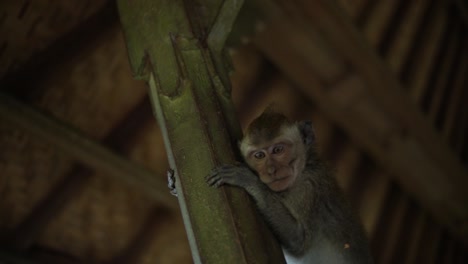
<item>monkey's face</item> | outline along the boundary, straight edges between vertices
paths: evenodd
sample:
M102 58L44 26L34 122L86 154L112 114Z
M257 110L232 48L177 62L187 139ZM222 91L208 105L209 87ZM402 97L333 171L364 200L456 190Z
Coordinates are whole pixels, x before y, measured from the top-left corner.
M259 148L252 149L247 153L246 160L250 167L257 172L262 182L266 184L270 189L277 192L284 191L293 185L299 173L301 173L300 163L300 159L298 159L298 150L295 143L287 139L280 139L268 144L263 145Z
M241 141L239 146L245 160L252 169L256 171L261 181L267 185L272 190L278 192L284 191L293 186L298 176L303 172L305 164L306 156L305 146L300 133L299 127L295 124L286 123L283 119L283 123L275 126L263 126L266 124L259 124L255 120L249 127L247 133Z

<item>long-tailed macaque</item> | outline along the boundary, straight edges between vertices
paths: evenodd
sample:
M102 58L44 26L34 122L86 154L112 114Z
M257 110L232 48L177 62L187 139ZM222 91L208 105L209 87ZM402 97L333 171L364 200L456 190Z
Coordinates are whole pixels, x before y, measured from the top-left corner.
M243 188L254 200L261 214L282 246L288 263L312 263L316 264L351 263L372 263L367 240L360 224L354 217L337 184L330 172L317 156L311 122L305 121L295 123L288 120L283 114L267 111L250 124L243 139L239 143L240 150L244 158L246 164L238 165L225 165L214 169L206 178L208 185L218 187L225 184Z

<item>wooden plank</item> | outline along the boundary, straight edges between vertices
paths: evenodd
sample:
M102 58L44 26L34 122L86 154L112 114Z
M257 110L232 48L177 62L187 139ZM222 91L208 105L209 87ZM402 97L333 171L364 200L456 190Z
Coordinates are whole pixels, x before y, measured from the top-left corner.
M379 218L385 210L384 205L386 199L389 195L391 190L391 185L390 180L387 176L380 173L374 171L365 183L365 187L362 189L362 193L360 201L358 202L359 206L360 218L362 219L363 225L368 237L373 239L376 237L378 222Z
M349 184L348 191L347 191L349 199L353 207L353 208L357 208L361 205L362 201L362 197L366 188L367 184L370 180L370 178L374 176L373 174L376 168L375 163L366 153L359 149L360 154L359 155L359 163L356 167Z
M20 254L16 254L12 252L6 251L2 249L1 251L0 249L0 262L2 263L21 264L35 264L39 262L29 259L25 257Z
M272 84L276 81L277 70L260 55L257 51L246 45L245 45L231 51L232 55L233 65L236 70L232 74L231 79L232 87L238 87L238 89L232 89L232 98L233 102L237 107L237 115L242 127L246 127L250 122L256 106L255 103L265 97L269 97L273 86Z
M403 261L399 261L396 263L405 263L409 264L418 263L417 258L419 251L420 245L426 243L422 239L425 224L427 220L427 214L423 213L421 209L417 210L415 218L411 227L411 228L408 246L406 249L406 255L403 259ZM402 239L408 239L408 237L402 237ZM402 234L405 235L407 234Z
M444 251L443 262L441 263L454 263L454 258L455 248L456 244L453 238L448 241L447 251L445 253Z
M462 148L462 151L460 156L461 156L462 161L467 162L468 162L468 140L465 140L464 144Z
M353 20L355 21L361 16L369 2L372 2L372 0L339 0L340 4L342 5Z
M21 222L9 234L6 240L13 249L25 252L48 227L50 222L56 218L73 198L79 195L87 185L92 177L93 171L81 164L74 164L65 175L52 189L44 198L40 200ZM147 96L121 120L103 140L103 144L114 150L121 149L126 150L131 141L139 131L143 125L153 118L151 114L151 107Z
M457 255L455 259L454 263L461 264L466 264L466 263L468 259L468 254L466 249L466 245L462 244L458 244L460 245L457 245Z
M288 49L302 51L301 56L301 60L308 63L309 69L318 74L321 78L321 82L325 84L331 84L342 78L344 74L348 72L348 66L331 48L321 36L319 32L311 28L303 26L298 28L296 25L307 25L308 21L301 13L300 6L291 5L287 2L278 2L278 6L272 6L271 3L263 2L265 0L258 0L257 4L263 8L268 5L273 8L267 11L272 13L268 14L273 18L280 16L284 13L297 15L292 16L288 16L288 19L279 19L273 24L277 33L289 32L285 35L289 38L282 41L287 41L288 45ZM270 30L271 25L266 28ZM273 45L276 43L268 43Z
M313 122L314 131L317 139L317 145L318 151L322 157L327 158L329 157L329 147L333 144L334 140L334 130L336 129L331 122L322 115L317 114L315 112L311 119Z
M372 46L376 49L381 45L381 42L386 34L393 17L398 9L399 5L405 1L377 1L377 2L362 30L364 35L365 35Z
M388 263L404 263L405 260L410 253L410 248L420 237L415 234L414 232L421 228L420 226L416 226L417 222L416 221L418 214L422 218L423 213L419 206L409 199L408 200L408 206L405 213L404 217L402 220L403 224L398 231L397 238L398 242L395 246L393 251L389 258Z
M466 29L468 26L468 7L466 1L464 3L463 0L451 0L451 2L455 5L456 9L460 16L460 17L464 24Z
M384 49L383 54L385 60L396 75L401 76L404 63L406 61L410 54L411 47L415 40L418 28L420 28L425 14L429 11L430 1L428 0L424 0L420 1L409 1L408 6L403 15L400 19L402 20L395 34L395 37L390 40L388 47Z
M60 213L70 201L81 193L87 185L92 177L92 171L83 166L77 165L70 170L60 182L55 185L47 196L38 203L20 224L10 232L4 242L8 240L7 245L12 247L12 249L20 251L27 251L35 241L47 228L52 220L54 220L58 213Z
M352 181L356 173L359 173L359 168L363 159L361 152L357 149L358 148L349 142L346 142L346 144L341 150L338 158L335 162L337 170L336 175L337 181L340 187L348 193Z
M230 95L230 85L223 50L225 34L229 34L234 19L244 1L223 0L205 1L202 8L193 1L173 0L119 0L118 5L127 45L131 65L136 77L146 80L149 86L152 105L162 132L170 166L175 172L179 203L193 257L194 263L284 263L284 258L280 247L264 223L247 193L239 188L224 186L218 189L209 187L204 179L211 169L218 165L235 162L235 142L240 136L240 127L235 117ZM222 34L217 36L211 34Z
M370 244L371 250L374 256L375 263L380 263L386 249L387 245L387 238L389 229L392 225L394 214L402 200L401 191L397 188L395 184L391 184L388 193L387 191L383 203L379 209L381 212L378 216L375 227L375 231L370 239ZM384 240L381 238L385 238Z
M367 22L375 7L378 2L379 1L370 1L368 0L360 12L359 16L357 16L355 20L356 22L356 26L360 29L362 29Z
M76 158L84 164L103 172L109 176L122 181L143 191L150 197L162 203L168 207L175 210L177 207L177 201L169 193L167 189L167 183L164 178L156 175L147 169L116 154L110 150L104 147L97 142L87 137L80 132L58 120L41 112L37 109L23 104L4 94L0 94L0 118L35 135L35 136L52 144L69 155Z
M433 86L432 99L429 103L429 109L428 111L430 120L435 126L437 119L438 113L441 111L442 101L444 98L443 94L450 82L450 77L452 73L455 69L457 62L457 54L460 49L460 41L459 34L460 26L455 25L447 41L448 41L447 47L443 57L437 77Z
M440 223L448 227L454 233L468 240L468 230L463 227L468 215L468 195L462 187L468 185L467 172L459 160L441 140L417 107L403 92L399 83L376 55L372 51L351 23L331 1L306 1L298 0L293 2L281 2L281 7L261 0L263 10L270 15L270 25L257 35L256 43L261 51L276 64L295 85L314 102L319 109L343 128L360 146L371 154L381 166L385 167L404 189L417 199L420 204L434 215ZM315 45L315 39L320 37L319 44L328 43L327 50L333 49L350 67L348 73L343 73L335 83L322 81L322 77L315 69L315 62L305 59L302 53L307 53L306 47L298 47L292 48L288 40L295 38L294 34L301 34L301 38L310 38L308 44ZM293 13L298 10L305 13L305 17L299 13ZM294 31L289 28L290 23L293 23ZM290 8L284 5L298 5ZM315 30L315 34L308 34Z
M377 240L373 240L373 244L380 243L381 245L380 253L376 260L379 263L383 264L392 263L393 257L395 254L399 254L396 251L398 243L404 243L404 241L400 241L400 237L399 235L402 229L406 223L404 222L406 214L410 213L409 212L409 201L407 196L401 194L399 195L397 194L398 197L394 208L386 208L383 210L390 210L387 221L380 222L380 229L385 229L385 235L380 237L376 237Z
M22 98L30 98L31 94L38 93L42 86L37 84L43 81L44 76L48 76L53 72L62 67L64 62L78 60L89 51L95 49L96 44L108 40L109 36L108 32L111 32L119 27L118 16L116 6L113 1L109 1L99 10L72 28L67 32L63 32L56 40L54 36L54 41L49 43L30 56L25 57L24 53L19 57L28 58L27 61L21 63L21 67L10 72L1 78L0 83L2 89L7 91ZM38 32L49 29L38 27ZM53 6L59 4L50 2L48 5ZM46 16L34 18L35 19L42 20ZM37 37L41 39L40 32ZM25 41L33 41L30 39L25 39ZM23 77L28 75L28 79ZM53 33L57 36L58 32Z
M415 58L419 52L420 46L425 38L426 38L428 33L433 27L433 18L441 14L438 9L442 6L440 2L441 1L429 0L428 6L423 15L416 31L412 40L411 41L409 50L406 58L404 58L404 63L401 68L399 72L399 76L403 83L406 83L413 72L415 67L418 67L419 62Z
M456 119L463 106L464 107L467 108L466 104L467 104L463 97L463 92L467 89L468 79L468 49L465 48L462 54L459 55L460 60L460 64L458 65L457 70L451 91L444 120L442 127L442 133L446 140L450 146L454 140L454 134L456 129L458 129L457 125L463 125L461 124L456 124ZM464 41L462 47L467 47L467 41Z
M56 252L52 252L51 250L46 250L41 248L30 254L23 254L13 251L9 251L2 249L0 251L0 263L9 264L40 264L44 263L65 264L80 264L84 263L95 264L89 261L82 261L73 257L69 256L62 255Z
M460 126L458 130L458 133L455 138L453 144L456 150L457 151L455 152L461 156L463 149L463 147L468 140L467 133L468 135L468 107L464 106L466 107L462 107L461 112L462 112L458 121L458 122ZM465 92L461 99L465 102L467 102L468 100L468 90L465 90Z
M454 241L452 236L451 236L445 231L444 230L442 236L441 241L441 245L437 252L439 252L437 258L436 263L454 263L453 258L454 248L456 245L455 241Z
M419 106L423 97L427 90L428 83L430 76L431 70L435 65L435 60L437 52L440 48L441 44L444 39L444 32L448 32L447 26L448 19L446 10L440 7L436 9L434 16L430 20L431 23L428 24L426 29L423 30L424 34L422 39L419 42L414 44L417 45L416 54L412 59L416 62L411 64L412 68L406 69L408 72L402 74L408 76L406 81L404 80L412 98Z
M418 259L417 258L418 263L422 263L433 264L437 260L438 250L437 250L440 244L442 236L442 230L437 224L432 221L429 221L424 230L423 234L423 239L424 243L421 244L418 250L419 254Z
M337 52L342 55L344 60L350 62L358 74L362 77L363 91L366 91L380 107L384 111L388 112L390 119L395 118L401 122L406 126L408 132L416 138L422 145L427 147L426 150L432 158L439 162L449 171L456 172L452 175L464 175L465 170L443 142L439 140L435 131L431 128L417 108L403 93L397 80L391 75L387 74L388 70L363 41L361 37L352 25L340 11L336 8L332 2L322 1L315 1L311 2L298 0L303 5L300 9L308 12L311 22L317 26L322 35ZM352 102L354 98L350 98L348 102ZM348 85L346 88L352 89ZM394 107L398 105L401 107Z
M151 248L151 243L157 235L163 233L162 227L164 227L163 222L171 220L172 217L171 212L169 212L163 208L154 207L147 216L144 222L138 230L137 234L133 237L132 241L123 249L119 250L117 254L113 256L111 261L105 262L111 264L134 263L140 263L144 262L143 258L145 253Z

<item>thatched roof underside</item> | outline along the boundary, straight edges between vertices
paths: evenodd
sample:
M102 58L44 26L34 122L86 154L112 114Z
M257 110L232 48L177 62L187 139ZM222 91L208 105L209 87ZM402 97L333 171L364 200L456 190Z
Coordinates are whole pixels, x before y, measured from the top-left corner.
M0 117L0 262L13 263L112 263L191 263L192 259L182 219L175 202L154 193L139 180L149 175L157 179L153 182L165 184L168 165L161 132L153 116L146 83L132 79L126 46L114 1L97 0L53 1L8 1L0 2L0 93L3 113ZM320 152L335 167L338 180L359 213L371 242L372 250L378 263L465 263L468 259L466 247L467 218L458 232L439 219L420 198L405 187L361 142L357 140L315 101L291 83L290 76L272 62L261 40L237 47L232 54L235 72L232 76L233 99L240 122L244 126L272 101L277 101L287 115L295 119L313 119ZM349 1L341 0L340 4L374 52L387 64L389 73L402 83L408 96L429 122L441 141L461 167L468 164L468 92L467 3L455 0L443 5L433 1ZM45 116L52 123L41 122L26 110ZM115 156L92 156L103 147ZM111 170L114 161L122 165L122 172ZM78 136L66 137L63 132L77 131ZM25 107L24 115L17 114Z

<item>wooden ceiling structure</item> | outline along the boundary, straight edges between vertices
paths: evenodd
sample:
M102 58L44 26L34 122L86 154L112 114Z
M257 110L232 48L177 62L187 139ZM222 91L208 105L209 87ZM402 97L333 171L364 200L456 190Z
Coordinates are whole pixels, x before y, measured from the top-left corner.
M468 218L468 176L466 166L468 162L468 4L463 0L379 1L362 0L320 1L258 1L244 3L234 27L229 43L239 43L231 51L235 71L231 77L234 110L228 110L228 119L237 116L242 127L272 101L277 101L293 119L313 119L321 154L336 167L338 180L359 213L371 242L372 250L377 263L463 263L467 262ZM145 82L133 80L126 45L132 50L128 31L124 39L115 1L8 1L0 2L0 244L0 263L192 263L192 256L177 201L166 189L166 172L169 167L162 136L169 130L159 128L152 115L153 97L149 98ZM233 2L229 1L171 1L194 8L186 8L187 16L203 16ZM204 41L205 27L197 28L191 20L196 43ZM149 11L134 21L147 19L156 23ZM196 190L204 195L208 190L194 183ZM182 41L182 51L194 43ZM193 210L192 214L207 222L199 212ZM209 226L204 227L193 232L208 232ZM120 18L127 11L120 7ZM211 123L214 118L199 121ZM122 19L124 29L129 22ZM204 9L218 5L209 12ZM216 210L214 215L223 218Z

